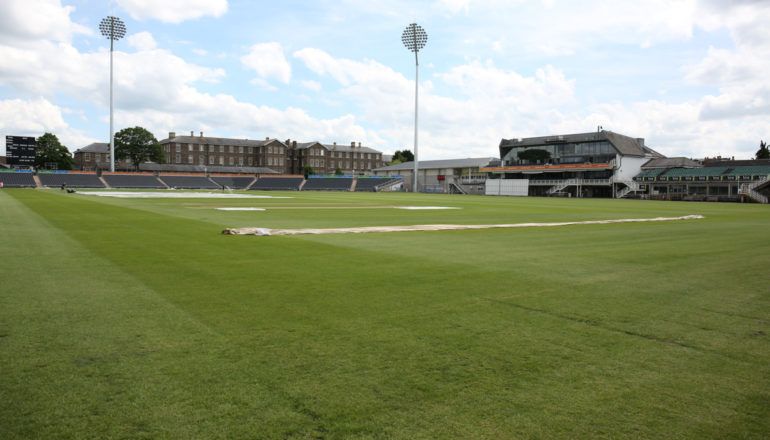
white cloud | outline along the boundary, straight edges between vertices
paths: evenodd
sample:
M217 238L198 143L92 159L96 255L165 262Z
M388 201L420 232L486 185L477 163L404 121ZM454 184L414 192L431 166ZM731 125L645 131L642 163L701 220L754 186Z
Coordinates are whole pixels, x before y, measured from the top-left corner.
M152 19L170 23L179 23L188 20L200 18L206 16L220 17L228 11L228 4L227 0L165 0L161 1L151 0L117 0L118 5L123 9L128 12L131 17L138 20Z
M208 51L207 51L204 49L199 48L195 48L191 50L195 55L202 56L204 56L208 55Z
M89 28L70 21L70 14L76 9L71 6L62 6L60 0L2 0L0 4L0 44L24 45L32 41L46 39L58 42L69 42L74 34L89 34L93 32Z
M291 67L284 54L283 48L279 43L273 42L268 43L261 43L251 46L249 53L240 58L243 65L255 71L261 80L266 80L270 78L274 78L287 85L291 78Z
M157 44L154 38L151 33L144 31L142 32L131 34L127 39L128 45L140 51L145 51L152 50L157 48Z
M317 92L321 91L322 87L322 86L319 82L311 80L304 80L299 83L305 88L309 90Z
M37 98L28 100L16 99L0 100L0 132L10 135L33 136L37 137L46 132L51 132L57 135L62 143L73 150L93 140L81 132L74 130L66 123L62 114L64 110L44 98ZM0 153L4 154L5 136L0 141L3 145L3 149Z

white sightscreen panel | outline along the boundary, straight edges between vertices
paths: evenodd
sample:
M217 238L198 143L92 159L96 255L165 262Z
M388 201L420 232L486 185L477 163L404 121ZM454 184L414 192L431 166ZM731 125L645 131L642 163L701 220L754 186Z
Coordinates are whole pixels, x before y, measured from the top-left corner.
M522 196L528 196L528 191L529 181L526 179L486 179L485 194L488 195Z

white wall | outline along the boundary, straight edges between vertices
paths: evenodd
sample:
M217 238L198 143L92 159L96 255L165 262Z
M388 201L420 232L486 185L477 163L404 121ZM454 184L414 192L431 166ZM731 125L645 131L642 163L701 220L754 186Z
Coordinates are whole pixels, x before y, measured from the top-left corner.
M528 192L529 180L525 179L487 179L485 183L485 195L495 195L518 196L527 196Z
M618 155L615 162L619 164L619 168L614 172L615 180L628 181L632 180L634 176L638 175L641 171L641 166L651 159L648 157L630 157L628 156L622 157Z

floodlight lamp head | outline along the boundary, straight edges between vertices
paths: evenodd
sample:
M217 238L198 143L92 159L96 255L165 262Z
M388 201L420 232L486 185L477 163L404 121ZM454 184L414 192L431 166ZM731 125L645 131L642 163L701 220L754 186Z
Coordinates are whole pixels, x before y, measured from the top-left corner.
M118 40L124 37L126 33L126 29L125 25L119 17L109 16L101 20L99 27L102 35L111 40Z
M416 53L426 45L428 37L426 31L420 26L415 23L412 23L406 27L402 34L402 41L406 48L411 51Z

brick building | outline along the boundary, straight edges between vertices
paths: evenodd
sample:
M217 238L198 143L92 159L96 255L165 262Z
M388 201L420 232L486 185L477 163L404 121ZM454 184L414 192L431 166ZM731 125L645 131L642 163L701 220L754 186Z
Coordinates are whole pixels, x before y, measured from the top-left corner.
M74 169L85 171L106 170L110 170L110 147L109 143L105 143L95 142L75 151L73 155ZM124 160L118 160L115 165L117 169L126 169L130 165Z

